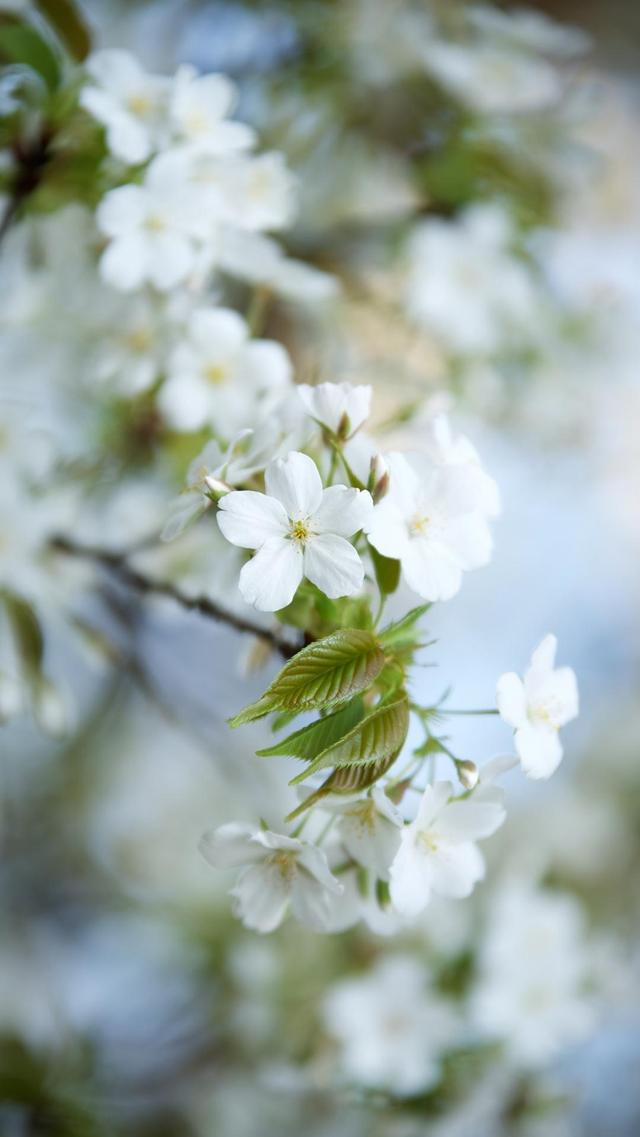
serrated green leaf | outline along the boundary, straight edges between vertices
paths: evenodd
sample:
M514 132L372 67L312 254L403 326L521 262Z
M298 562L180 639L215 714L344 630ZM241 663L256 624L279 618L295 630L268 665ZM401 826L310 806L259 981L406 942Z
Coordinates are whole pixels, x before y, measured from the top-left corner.
M417 643L417 631L416 624L431 606L429 602L413 609L401 619L390 624L380 632L380 642L385 648Z
M36 0L35 5L54 29L61 41L75 60L81 62L85 59L91 49L91 36L87 25L76 4L71 0Z
M364 712L364 706L360 696L355 696L345 707L300 729L272 746L257 751L257 756L289 756L311 761L319 754L340 739L362 719Z
M369 632L357 629L342 629L305 647L288 662L261 698L230 720L230 725L235 727L259 718L273 710L296 711L317 710L331 708L369 687L384 665L384 655L375 637Z
M3 592L2 597L10 621L18 652L25 667L32 672L40 672L44 653L44 638L39 620L34 610L29 603L15 593Z
M55 90L60 80L60 63L53 49L38 33L34 28L24 23L4 22L0 26L0 62L5 62L26 65L41 76L50 91Z
M398 753L405 741L409 724L409 705L406 693L402 692L400 696L379 704L341 739L320 753L309 767L291 780L290 784L297 784L319 769L334 766L338 768L373 764L385 760Z
M332 772L322 785L287 816L286 821L290 822L320 800L330 794L338 794L349 795L357 793L374 785L387 771L396 759L398 751L388 757L367 765L359 765L339 768Z
M373 546L369 546L376 579L380 592L385 595L389 595L396 591L400 578L400 561L381 555Z

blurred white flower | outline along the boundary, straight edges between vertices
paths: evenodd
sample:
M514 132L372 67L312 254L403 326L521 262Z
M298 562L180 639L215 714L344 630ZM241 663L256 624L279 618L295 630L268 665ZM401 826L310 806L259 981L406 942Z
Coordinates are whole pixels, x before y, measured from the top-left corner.
M196 69L187 64L178 69L173 81L169 106L169 115L171 126L179 142L216 156L230 155L250 148L255 142L255 132L246 124L227 120L235 104L236 94L234 85L226 76L219 74L198 75Z
M500 514L501 508L500 493L496 481L483 469L477 449L465 435L454 435L448 418L445 414L439 414L431 419L429 433L422 439L425 451L437 465L463 467L468 478L470 495L474 502L474 508L490 519Z
M297 392L307 414L335 434L345 438L353 436L369 416L372 391L369 385L353 385L349 383L336 384L327 382L314 386L302 384L297 387Z
M557 769L564 751L559 737L559 729L577 716L579 711L579 698L575 673L570 667L554 668L557 641L555 636L547 635L533 653L530 665L523 680L515 673L506 673L499 679L497 687L497 703L500 716L515 729L514 742L525 773L532 778L547 778Z
M247 324L237 312L224 308L201 308L193 312L188 323L185 337L172 353L167 366L168 376L158 396L158 405L170 425L177 430L192 431L209 424L227 437L255 420L257 414L266 409L264 400L267 395L280 392L291 380L291 364L285 349L275 341L250 339Z
M219 237L220 244L217 253L217 266L228 273L256 284L266 285L290 300L296 302L322 302L335 297L339 287L337 278L306 263L285 256L277 242L261 233L244 231L239 227L225 226Z
M504 208L497 204L482 204L470 208L458 219L450 222L433 217L416 225L410 238L407 251L408 272L406 300L409 316L436 336L452 351L472 355L495 352L515 338L530 337L539 302L531 272L511 249L515 236L512 222Z
M439 896L461 898L470 895L476 883L483 878L485 869L484 860L474 841L492 835L504 821L505 815L501 791L491 787L481 788L467 798L453 799L453 788L450 782L439 782L427 787L421 800L417 816L403 831L401 844L390 870L390 889L392 904L402 916L415 917L425 908L433 892Z
M372 507L371 496L366 492L337 485L324 489L316 464L306 454L291 452L286 458L273 461L265 471L266 494L250 491L233 491L220 499L217 521L222 533L233 544L258 551L241 571L239 585L244 600L265 611L277 611L290 603L304 576L331 598L353 595L361 589L364 578L364 568L358 553L347 538L368 525Z
M289 905L296 919L318 931L324 931L328 909L327 893L341 893L342 885L330 872L324 852L309 843L239 823L229 823L204 835L200 847L205 858L217 869L245 866L230 894L234 897L236 913L247 927L262 933L271 932L281 924Z
M195 239L201 235L202 218L191 209L189 197L176 174L175 165L165 160L171 155L164 155L152 161L142 185L128 184L109 191L99 204L96 215L98 227L110 241L100 259L100 272L106 283L128 292L148 282L164 292L185 281L195 266L197 247Z
M590 37L584 30L577 27L559 23L547 16L544 12L526 8L518 8L506 11L484 4L470 6L467 12L467 17L470 23L481 32L493 38L503 39L525 49L567 59L581 54L589 48Z
M558 71L547 61L506 43L498 44L486 42L470 44L440 42L436 41L427 45L422 52L423 63L430 74L456 97L469 105L475 113L496 114L514 114L543 110L557 102L562 92L562 84Z
M340 1044L340 1068L346 1078L366 1087L386 1090L399 1097L411 1096L425 1091L437 1084L440 1074L440 1055L453 1044L456 1031L455 1016L445 1002L428 990L429 974L421 963L408 956L396 955L382 959L367 975L341 981L331 988L324 999L324 1017L327 1030Z
M86 66L92 82L80 91L80 103L92 116L105 126L107 143L112 153L127 163L138 164L148 159L154 150L160 147L166 138L167 101L170 83L168 78L145 73L135 57L123 50L109 49L96 52L89 59Z
M463 572L486 565L491 556L492 542L486 519L477 508L477 479L474 467L469 470L465 464L435 466L425 455L392 453L387 456L390 478L388 492L375 507L368 533L368 540L382 555L400 560L403 574L409 586L423 598L432 602L452 598L459 591Z
M511 1060L519 1065L536 1066L546 1063L562 1049L584 1037L594 1025L593 995L588 992L590 970L583 917L578 900L567 894L540 890L524 884L511 883L496 895L489 908L485 934L479 953L479 975L471 1000L472 1020L481 1035L505 1040Z
M270 152L258 156L240 159L229 166L229 197L231 217L240 228L252 231L275 230L282 228L291 222L294 211L296 195L296 180L287 167L284 155L279 152Z

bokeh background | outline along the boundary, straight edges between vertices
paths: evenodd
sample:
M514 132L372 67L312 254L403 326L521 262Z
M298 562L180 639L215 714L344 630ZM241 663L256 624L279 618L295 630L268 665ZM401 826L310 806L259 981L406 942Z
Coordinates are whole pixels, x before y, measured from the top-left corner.
M497 675L524 667L531 649L548 630L558 634L561 662L575 666L581 689L582 717L567 732L566 761L547 785L507 780L508 822L489 847L489 877L470 902L433 905L411 935L380 937L364 928L321 938L291 924L265 939L245 931L230 916L227 888L197 852L202 831L231 817L280 814L286 781L282 769L252 758L267 728L231 734L224 719L261 690L273 661L258 675L248 670L253 643L161 600L140 601L105 574L101 598L79 603L110 645L111 659L81 654L59 627L46 647L65 694L69 731L54 741L23 719L2 728L1 746L0 1132L8 1137L95 1135L134 1137L262 1137L304 1130L314 1137L371 1135L631 1137L640 1131L639 870L640 833L639 578L640 127L638 123L640 10L632 0L550 3L532 8L577 29L570 43L537 51L526 45L493 89L481 77L458 84L428 59L433 30L456 42L466 5L363 0L238 3L94 0L82 6L99 46L125 46L150 69L171 73L180 62L231 75L239 85L239 117L258 126L264 146L283 150L301 185L297 220L284 239L288 251L339 278L338 297L302 313L279 301L266 314L266 333L287 343L299 380L332 379L374 383L378 421L390 442L418 446L425 415L442 406L473 439L504 494L492 565L466 579L460 595L428 615L438 665L415 676L415 688L435 699L453 678L456 706L492 706ZM350 1071L348 1048L373 1034L382 1053L415 1055L423 1044L411 1019L384 1026L385 959L407 958L463 1016L492 961L487 942L509 887L526 900L506 914L513 1021L500 1044L457 1046L438 1089L409 1100L360 1086ZM454 307L425 313L420 297L432 287L414 236L433 222L446 227ZM492 718L458 719L450 734L455 751L481 763L507 746L504 726ZM509 217L508 251L489 237L482 269L457 270L472 207L499 227ZM163 489L143 470L112 522L136 532L141 512L164 510ZM369 982L362 1019L333 1030L327 1008L342 984L356 975ZM3 321L0 351L4 370L29 366L11 321ZM546 1043L533 1059L517 1041L541 1020ZM142 554L145 570L169 575L186 571L174 563ZM482 295L505 278L494 312L482 307ZM538 66L553 68L553 97L547 100ZM214 566L197 562L194 587ZM589 977L579 989L564 964ZM541 985L533 1004L523 974ZM484 37L502 39L485 15Z

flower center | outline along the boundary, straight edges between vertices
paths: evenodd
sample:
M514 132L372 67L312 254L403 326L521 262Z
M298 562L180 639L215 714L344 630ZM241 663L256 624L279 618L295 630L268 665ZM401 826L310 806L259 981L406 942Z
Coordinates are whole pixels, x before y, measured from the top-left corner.
M159 233L164 231L168 227L165 220L159 213L150 213L147 217L144 223L144 227L151 233Z
M428 533L432 525L432 518L426 514L416 513L410 519L408 524L409 532L412 537L425 537Z
M291 522L290 526L289 535L291 539L304 544L311 534L309 519L298 519Z
M148 328L141 327L136 329L132 329L125 337L125 346L134 353L144 353L152 346L152 335Z
M277 868L284 881L290 884L296 875L297 867L296 857L294 853L283 851L279 851L274 853L268 858L269 864Z
M204 369L204 378L210 384L218 386L224 383L227 379L227 369L220 363L208 364Z
M153 108L152 100L146 95L142 93L138 93L130 96L127 101L127 106L131 113L142 118L147 117Z
M550 697L530 706L528 714L529 719L534 723L544 724L549 726L555 730L559 730L562 717L562 707L560 701L556 698Z
M435 835L429 831L421 831L418 835L418 842L428 853L432 854L438 852L439 844Z

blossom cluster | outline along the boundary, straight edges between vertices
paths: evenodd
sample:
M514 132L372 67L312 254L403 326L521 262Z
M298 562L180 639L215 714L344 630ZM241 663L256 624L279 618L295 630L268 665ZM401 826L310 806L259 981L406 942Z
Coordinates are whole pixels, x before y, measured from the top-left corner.
M442 416L434 421L423 453L376 452L370 438L369 470L362 470L362 447L354 470L348 457L370 411L370 388L328 383L299 389L298 437L306 437L306 448L272 458L251 436L249 468L209 451L194 461L187 503L174 505L167 536L176 537L188 522L212 507L225 540L252 553L242 566L237 583L243 600L294 625L305 603L325 616L318 633L292 658L260 699L235 717L235 726L277 711L287 723L300 712L319 711L321 717L259 753L301 758L308 764L292 781L309 781L310 794L289 816L303 819L288 835L233 821L208 834L201 845L206 858L218 868L245 866L232 891L236 912L250 928L267 933L280 924L287 910L316 930L338 930L363 919L374 927L400 925L419 916L433 895L466 898L485 874L485 862L476 842L492 835L505 820L503 792L494 782L517 759L487 763L483 770L450 752L435 725L448 714L446 704L423 708L409 697L407 683L420 640L419 623L430 604L452 598L459 591L464 572L487 564L492 549L488 520L499 511L499 493L469 440L454 436ZM558 730L578 714L578 693L573 670L555 667L556 637L547 636L536 650L523 681L513 672L498 680L497 710L514 731L515 748L525 773L534 778L550 777L563 755ZM448 755L463 791L447 780L432 780L421 790L417 812L407 808L408 791L415 789L436 753ZM383 607L402 579L408 594L427 602L382 626ZM426 742L413 750L406 748L410 717L422 724ZM307 824L323 835L319 845L301 836ZM302 627L312 627L308 607Z

